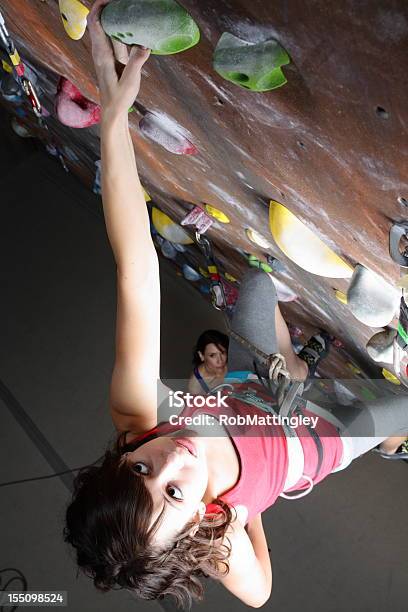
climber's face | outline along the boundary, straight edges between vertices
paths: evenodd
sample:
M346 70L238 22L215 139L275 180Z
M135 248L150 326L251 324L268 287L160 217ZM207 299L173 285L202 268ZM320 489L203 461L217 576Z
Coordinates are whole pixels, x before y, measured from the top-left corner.
M227 360L227 352L225 348L220 345L217 345L213 343L210 343L206 345L203 355L200 352L200 357L201 357L206 367L210 370L221 370L225 367Z
M197 528L205 512L205 504L203 500L208 484L208 475L206 449L203 439L199 437L181 437L181 431L171 436L162 436L143 444L135 450L125 454L125 460L132 465L133 470L143 478L145 485L149 491L153 502L153 511L150 523L151 527L160 515L159 525L154 534L154 541L158 544L163 544L169 541L191 521L194 523L193 531Z

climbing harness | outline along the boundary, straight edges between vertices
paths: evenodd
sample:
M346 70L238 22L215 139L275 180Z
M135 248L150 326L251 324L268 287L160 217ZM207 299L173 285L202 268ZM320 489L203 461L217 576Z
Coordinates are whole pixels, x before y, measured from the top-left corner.
M308 402L302 399L297 391L296 385L292 386L286 397L290 397L290 405L288 401L288 411L286 412L284 406L277 401L276 405L271 398L266 399L258 395L258 391L254 385L246 389L238 389L229 383L222 383L211 389L207 395L211 395L215 394L222 389L228 389L228 397L236 399L242 402L255 407L269 414L279 417L288 417L292 414L298 416L304 416L303 410L307 408ZM309 425L305 425L309 433L315 444L317 453L317 463L314 478L318 477L323 461L323 447L319 436L315 430ZM295 495L280 494L286 499L298 499L307 495L312 491L314 484L312 479L303 473L302 477L309 483L309 488ZM285 434L286 438L298 438L296 431L286 422L282 421L281 425Z
M31 81L26 75L25 67L16 48L14 43L10 36L5 23L4 18L0 10L0 41L4 47L9 57L15 72L17 76L17 80L27 97L34 113L41 128L47 132L49 142L53 145L57 152L58 157L65 171L69 171L62 154L53 141L47 124L44 119L42 106L35 88Z

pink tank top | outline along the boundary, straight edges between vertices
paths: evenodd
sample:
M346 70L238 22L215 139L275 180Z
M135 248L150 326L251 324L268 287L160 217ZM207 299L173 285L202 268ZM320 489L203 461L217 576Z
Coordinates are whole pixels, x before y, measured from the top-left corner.
M288 469L288 450L285 432L280 425L238 425L224 425L235 447L240 465L240 473L236 485L219 497L231 506L244 505L248 510L248 521L272 505L283 491ZM318 454L315 442L305 426L296 428L301 443L305 458L304 473L311 478L315 484L321 481L339 465L342 459L343 445L335 427L320 417L315 430L320 437L323 449L323 459L318 475L316 471L318 466ZM228 408L222 408L222 414L232 417L254 415L265 418L266 414L262 409L235 398L228 398ZM182 411L181 416L192 416L200 414L209 414L217 417L221 413L218 408L205 407L197 409L187 407ZM164 423L151 431L164 435L181 428ZM290 491L300 490L310 485L302 478ZM247 383L233 386L237 390L245 390L252 387ZM211 503L206 509L210 512L216 512L218 507ZM270 397L262 394L257 384L257 395L271 401ZM152 432L147 432L138 438L143 439ZM306 416L316 416L304 410Z

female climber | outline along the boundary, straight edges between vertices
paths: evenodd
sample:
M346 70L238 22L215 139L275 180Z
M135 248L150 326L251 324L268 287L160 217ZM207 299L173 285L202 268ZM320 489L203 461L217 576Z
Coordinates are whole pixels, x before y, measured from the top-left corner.
M194 348L193 359L193 364L194 368L188 384L188 389L192 394L208 393L210 389L223 382L227 372L227 359L229 339L227 335L217 330L207 330L200 335Z
M126 588L145 600L171 595L183 606L202 595L201 575L212 576L245 603L256 608L268 601L272 586L271 561L260 515L280 496L302 495L329 474L345 467L356 457L382 442L382 452L393 453L408 431L406 396L377 401L347 412L347 421L342 414L316 408L319 419L314 429L310 425L312 413L300 405L296 410L300 426L261 423L275 414L276 403L262 385L251 380L222 387L228 398L220 397L218 408L213 401L201 409L186 405L180 416L171 414L168 422L158 423L158 399L164 388L159 382L160 298L158 262L149 229L149 220L138 176L128 121L128 111L139 91L142 67L150 51L135 47L129 52L115 44L116 59L127 65L118 71L111 43L100 27L99 14L106 0L96 0L89 17L92 50L101 98L102 197L107 231L117 266L117 306L116 353L110 391L110 411L118 433L115 444L106 452L102 465L85 467L76 478L74 496L66 512L65 540L75 548L78 564L100 590ZM287 327L279 311L273 283L268 275L253 270L243 281L231 328L267 354L283 354L292 378L305 379L309 366L293 352ZM230 341L229 368L235 371L264 374L248 350L235 339ZM320 336L309 349L309 361L317 360L326 351L325 339ZM239 416L246 425L234 425ZM385 440L390 433L400 437ZM202 419L192 425L193 417ZM223 426L221 416L229 420Z

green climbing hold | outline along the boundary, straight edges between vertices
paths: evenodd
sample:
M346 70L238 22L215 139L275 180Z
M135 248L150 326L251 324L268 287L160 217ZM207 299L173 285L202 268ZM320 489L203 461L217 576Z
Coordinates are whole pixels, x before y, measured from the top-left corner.
M287 80L281 69L282 66L290 63L290 57L276 40L270 39L263 42L253 43L243 40L225 31L221 37L214 52L213 63L214 69L225 79L247 89L259 92L267 91L278 88L285 84Z
M269 273L273 272L273 270L271 266L270 266L266 263L260 261L255 255L251 254L250 254L246 257L248 257L248 264L252 267L257 268L267 273Z
M108 35L117 40L130 45L137 44L150 48L153 54L162 55L167 55L181 52L197 44L200 38L200 32L196 23L183 7L173 0L114 0L105 7L101 16L101 21L103 28Z
M376 399L377 399L377 395L372 391L369 389L365 387L362 387L360 391L362 399L365 401L372 401Z

